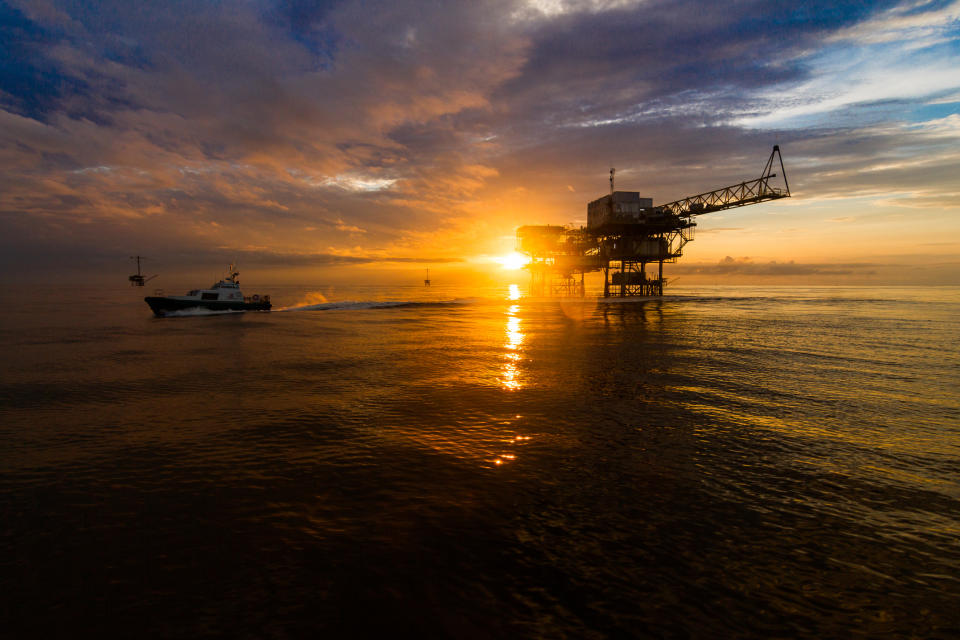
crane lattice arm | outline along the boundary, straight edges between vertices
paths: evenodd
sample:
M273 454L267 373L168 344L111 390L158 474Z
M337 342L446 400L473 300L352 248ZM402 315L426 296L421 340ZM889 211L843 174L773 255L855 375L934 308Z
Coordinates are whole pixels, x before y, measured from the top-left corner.
M689 217L791 196L779 146L775 145L760 178L689 197L656 207L663 212L682 217ZM773 187L768 182L778 174L773 173L775 155L779 162L785 188Z

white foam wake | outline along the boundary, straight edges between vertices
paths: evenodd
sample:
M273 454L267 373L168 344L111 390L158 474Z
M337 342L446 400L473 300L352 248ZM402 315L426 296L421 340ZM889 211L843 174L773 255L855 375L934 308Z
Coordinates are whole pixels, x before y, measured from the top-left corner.
M299 305L275 309L280 312L303 311L355 310L415 306L438 306L458 304L468 304L474 301L470 299L453 299L455 300L435 301L342 301Z
M200 316L221 315L237 313L244 313L244 310L231 310L227 309L223 310L216 310L198 307L189 308L173 311L165 312L163 317L193 317Z

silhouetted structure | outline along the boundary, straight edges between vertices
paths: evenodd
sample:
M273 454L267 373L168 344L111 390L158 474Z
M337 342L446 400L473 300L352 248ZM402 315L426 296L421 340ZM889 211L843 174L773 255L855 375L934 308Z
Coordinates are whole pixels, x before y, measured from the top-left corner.
M140 261L145 258L139 255L130 257L131 260L137 260L137 273L129 276L128 279L132 286L145 286L145 283L158 276L155 275L147 277L141 273Z
M681 256L684 245L694 239L695 216L791 196L779 147L775 144L760 178L655 206L651 199L640 197L639 192L614 191L614 168L610 173L611 192L587 204L587 226L578 228L558 225L529 225L518 228L516 249L530 257L531 291L535 295L584 295L584 273L602 270L604 275L604 297L661 296L666 281L663 275L663 262L674 262ZM773 172L775 158L779 161L784 188L771 186L770 181L778 175ZM656 278L648 277L647 266L657 264Z

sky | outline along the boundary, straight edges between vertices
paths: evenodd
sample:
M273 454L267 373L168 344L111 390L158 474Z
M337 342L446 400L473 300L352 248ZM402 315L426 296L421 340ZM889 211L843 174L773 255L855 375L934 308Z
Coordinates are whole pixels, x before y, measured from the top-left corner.
M19 279L69 266L73 274L127 272L130 254L144 255L165 268L194 269L236 260L248 271L258 269L300 280L333 274L414 273L500 268L493 259L514 249L514 229L521 224L584 224L587 202L607 192L609 168L616 167L617 186L663 203L759 176L773 144L780 144L793 197L699 217L696 239L667 275L717 282L958 284L960 274L960 1L846 2L559 0L435 1L180 1L0 0L0 272Z

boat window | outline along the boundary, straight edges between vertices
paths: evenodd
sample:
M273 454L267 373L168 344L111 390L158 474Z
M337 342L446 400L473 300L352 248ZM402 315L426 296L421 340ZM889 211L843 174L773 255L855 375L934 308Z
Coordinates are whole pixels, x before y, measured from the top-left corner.
M204 300L214 300L218 299L218 293L205 292L200 296Z

